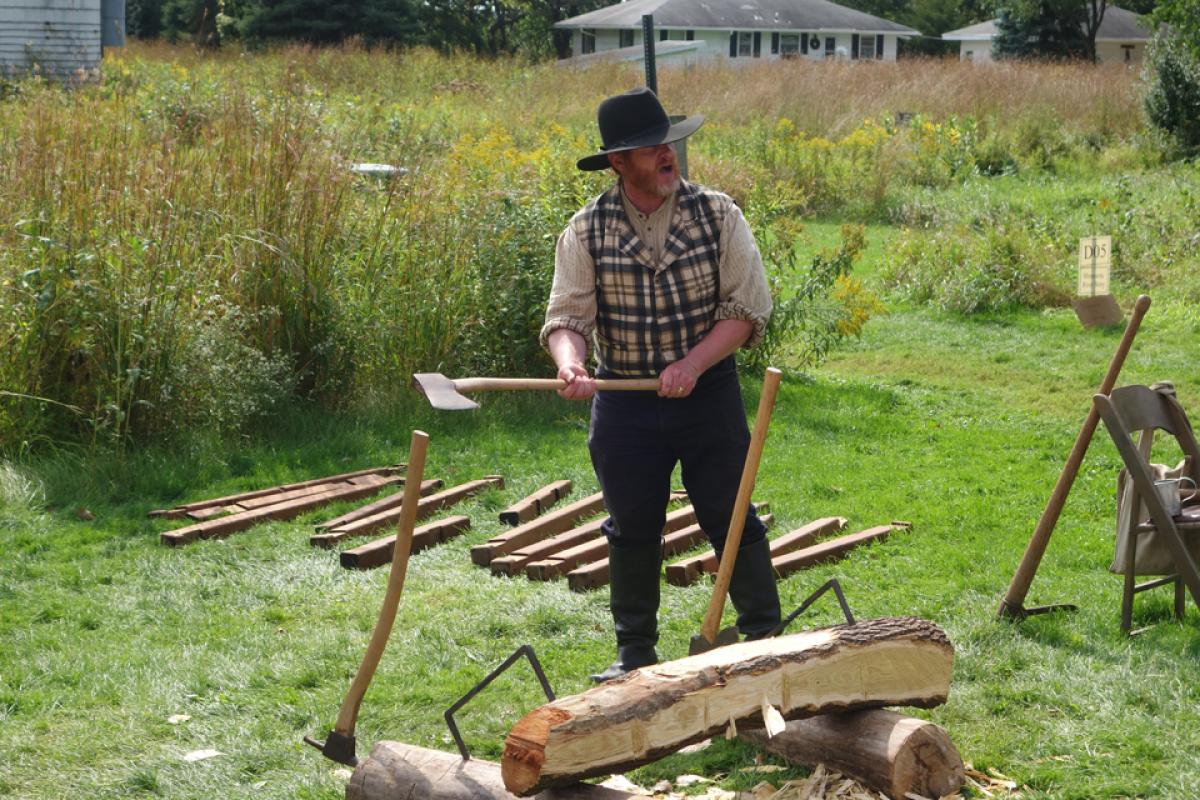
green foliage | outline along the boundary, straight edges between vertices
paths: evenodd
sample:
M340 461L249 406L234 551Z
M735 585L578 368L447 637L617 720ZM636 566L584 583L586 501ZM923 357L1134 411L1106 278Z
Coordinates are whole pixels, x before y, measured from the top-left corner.
M1152 22L1157 25L1169 25L1172 36L1178 37L1179 43L1189 50L1194 58L1200 59L1200 0L1158 0L1151 15Z
M1200 60L1195 51L1189 48L1183 35L1172 33L1157 36L1153 43L1145 70L1146 87L1144 102L1147 116L1151 124L1169 135L1185 153L1200 150Z
M1089 52L1089 43L1083 28L1087 17L1086 3L1081 0L1019 0L999 8L997 12L997 34L993 41L993 54L996 59L1015 58L1067 59L1085 57Z
M766 235L763 250L774 307L762 341L756 348L739 351L739 364L744 371L753 374L761 373L768 366L787 367L796 370L812 368L822 363L836 344L847 337L858 336L869 319L883 312L883 307L873 293L851 277L851 272L865 245L864 232L860 226L844 226L839 247L818 252L806 267L801 268L798 252L797 230L785 220L779 220Z
M419 26L416 9L410 0L251 0L244 3L243 15L237 18L237 28L244 39L250 42L277 41L297 41L320 45L338 43L353 37L361 38L366 43L410 44L418 41Z

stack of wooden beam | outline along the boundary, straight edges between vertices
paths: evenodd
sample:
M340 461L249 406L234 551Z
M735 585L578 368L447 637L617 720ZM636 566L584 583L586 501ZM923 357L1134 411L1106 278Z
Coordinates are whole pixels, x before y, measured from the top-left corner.
M160 541L167 546L178 546L202 539L224 537L267 520L288 520L331 502L354 500L374 494L387 486L403 483L402 465L363 470L217 498L149 512L151 518L198 520L193 524L160 534Z

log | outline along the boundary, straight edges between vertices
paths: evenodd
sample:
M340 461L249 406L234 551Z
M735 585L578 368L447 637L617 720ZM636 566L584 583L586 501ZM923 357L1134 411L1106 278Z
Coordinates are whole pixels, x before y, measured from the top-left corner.
M932 622L909 617L880 619L726 646L697 655L632 671L624 677L532 710L516 723L506 738L500 767L506 789L520 797L593 776L625 771L655 760L725 730L731 721L743 726L761 717L763 703L770 703L786 720L887 705L933 707L946 701L954 652L944 632Z
M847 520L842 517L827 517L816 520L768 542L772 557L785 554L810 545L821 536L844 529ZM716 574L719 565L715 552L710 549L704 553L689 557L668 565L666 569L667 582L672 585L683 587L689 586L705 574Z
M328 548L348 538L365 536L397 522L402 512L402 507L394 507L309 537L310 545ZM421 499L418 504L416 520L424 519L436 511L454 504L490 488L503 488L503 477L496 475L458 485Z
M366 544L344 551L340 555L341 566L348 569L369 569L388 564L393 560L396 535L389 535ZM410 553L415 553L456 537L470 528L470 517L460 515L444 518L414 529Z
M391 466L371 468L258 490L251 491L185 504L169 509L159 509L148 512L148 517L176 519L186 517L189 512L213 507L232 506L242 501L290 490L321 484L341 483L361 476L374 474L381 475L390 475L405 471L404 463Z
M379 500L353 510L345 514L327 521L319 523L315 526L315 530L319 532L340 527L351 522L367 517L388 509L399 507L403 500L404 492L400 490ZM428 495L444 486L444 482L440 479L422 480L420 493L423 497Z
M568 586L574 591L582 592L608 585L610 578L608 557L579 567L567 573ZM663 557L670 557L691 549L708 538L698 524L673 532L663 537ZM764 513L760 518L764 525L770 527L774 521L773 515ZM758 507L758 511L765 511L770 507L764 502Z
M472 563L482 566L488 566L493 558L508 554L518 549L571 529L581 521L604 510L602 493L596 493L523 524L482 544L471 548Z
M893 522L892 524L873 527L856 533L838 537L782 556L772 558L772 564L779 577L784 577L802 569L819 564L840 559L849 551L870 542L883 540L895 531L911 528L911 522Z
M403 478L376 476L374 484L366 485L342 484L319 494L297 498L272 505L232 514L228 516L208 520L160 534L161 543L170 546L182 545L201 539L224 537L267 520L289 520L303 513L331 502L356 499L376 493L385 486L400 482Z
M905 798L911 793L924 798L936 798L954 794L962 787L965 778L963 761L944 729L933 723L881 708L840 714L830 714L789 722L783 732L769 738L764 729L739 730L739 737L793 763L811 767L823 764L893 798Z
M534 519L570 493L573 485L571 480L558 480L547 485L500 512L499 517L500 522L514 526Z
M458 755L391 741L379 741L369 756L357 765L346 788L346 800L517 800L503 786L499 764L473 758L466 762ZM536 795L537 800L636 800L637 795L589 784L576 784L559 789L553 789Z

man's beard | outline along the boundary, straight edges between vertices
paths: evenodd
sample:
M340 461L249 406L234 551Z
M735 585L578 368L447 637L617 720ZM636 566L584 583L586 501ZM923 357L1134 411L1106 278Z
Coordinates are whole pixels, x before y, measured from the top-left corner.
M669 185L663 185L655 182L655 191L657 195L665 199L669 197L675 193L679 187L681 181L677 173L676 175Z

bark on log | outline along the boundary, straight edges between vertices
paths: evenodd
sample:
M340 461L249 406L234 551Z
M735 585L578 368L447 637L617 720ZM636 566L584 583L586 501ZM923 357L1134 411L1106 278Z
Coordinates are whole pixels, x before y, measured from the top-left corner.
M619 679L536 708L515 724L506 739L500 770L507 790L522 797L587 777L625 771L652 761L726 729L731 720L744 725L761 718L762 703L768 702L787 719L888 705L937 706L948 696L953 650L944 632L931 622L913 618L886 618L718 648L703 654L636 670Z
M607 540L597 536L579 544L555 550L539 559L528 558L524 567L526 575L532 580L548 580L566 574L581 565L591 563L601 559L607 560L608 548ZM668 535L695 522L695 511L691 505L666 514L663 532Z
M390 535L364 545L344 551L340 554L341 566L348 569L368 569L392 563L396 536ZM445 518L416 528L413 533L410 555L435 545L456 537L470 528L470 517L460 515Z
M359 763L346 787L346 800L516 800L516 796L504 789L498 764L473 758L464 762L459 755L437 751L397 742L383 741L376 744L368 758ZM589 784L576 784L536 794L537 800L635 800L636 795Z
M345 539L364 536L397 522L402 512L402 507L395 507L323 532L310 536L310 545L328 548ZM421 499L418 504L416 520L424 519L441 509L480 493L489 488L503 488L503 477L496 475L458 485Z
M561 480L550 483L499 513L499 519L502 523L514 526L534 519L570 493L573 485L571 480Z
M570 589L577 592L589 591L610 584L609 560L607 557L591 563L581 566L567 573L567 580ZM698 523L663 536L663 557L670 557L691 549L708 539ZM774 522L773 514L764 513L759 518L769 528ZM767 503L758 505L758 510L764 512L770 507Z
M839 537L781 556L772 558L772 564L779 577L784 577L802 569L819 564L839 559L851 550L870 542L883 540L896 531L910 528L912 524L905 522L895 522L888 525L879 526L855 533Z
M944 730L932 722L905 716L889 710L876 709L842 714L831 714L789 722L784 732L771 737L762 729L739 730L740 737L793 763L812 767L821 763L893 798L904 798L910 793L927 798L936 798L957 793L964 781L964 767L961 757Z
M404 471L406 465L400 464L392 466L371 468L263 489L250 491L181 505L170 509L159 509L148 512L148 517L175 519L186 517L189 512L210 508L235 505L241 501L260 497L299 488L322 484L342 483L350 479L366 475L393 475Z
M769 548L772 557L789 553L812 544L818 537L844 529L847 520L842 517L827 517L816 520L788 533L769 541ZM667 582L672 585L684 587L691 585L703 575L716 573L719 565L715 552L711 550L667 565L666 570Z
M169 546L183 545L204 538L220 538L246 529L266 520L289 520L303 513L331 502L356 499L376 493L385 486L399 482L402 478L375 476L375 484L357 485L346 483L334 484L332 488L319 494L302 497L263 507L235 513L228 516L208 520L160 534L160 542Z
M349 523L372 515L391 508L398 508L403 500L404 492L400 491L374 502L353 510L345 514L327 521L317 524L314 529L318 532L337 528ZM445 483L440 479L422 480L420 493L422 497L427 496L433 492L442 488Z
M493 558L508 554L518 549L570 529L583 520L604 510L602 493L596 493L554 511L550 511L538 518L515 528L508 532L492 538L486 543L471 548L471 556L473 563L482 566L488 566Z

